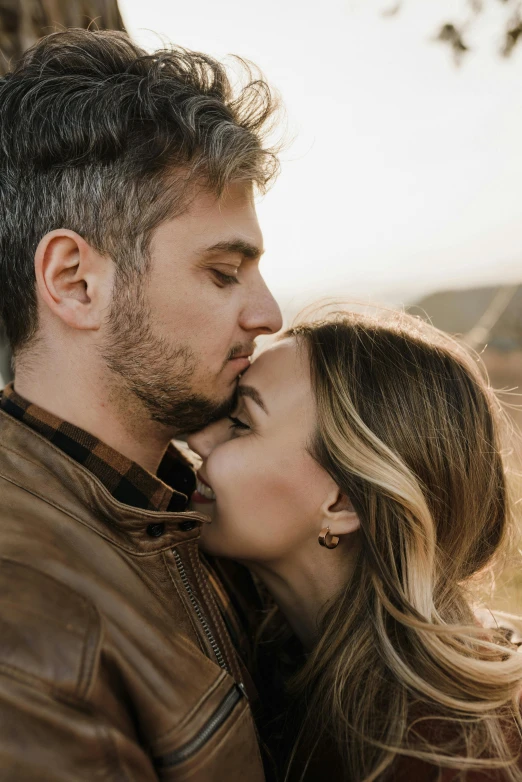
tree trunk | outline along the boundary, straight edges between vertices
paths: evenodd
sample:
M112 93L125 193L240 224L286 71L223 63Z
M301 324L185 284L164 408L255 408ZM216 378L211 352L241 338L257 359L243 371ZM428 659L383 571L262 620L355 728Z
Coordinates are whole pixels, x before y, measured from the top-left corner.
M91 25L99 29L110 29L125 30L117 0L0 0L0 73L5 73L11 61L16 61L24 51L42 36L57 30L70 27L87 28Z

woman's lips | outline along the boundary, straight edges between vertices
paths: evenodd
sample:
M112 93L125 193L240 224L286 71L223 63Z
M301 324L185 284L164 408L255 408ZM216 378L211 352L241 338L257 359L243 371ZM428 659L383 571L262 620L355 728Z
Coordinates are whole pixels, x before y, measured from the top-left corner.
M211 487L198 475L197 480L196 489L191 498L194 503L201 504L210 504L215 501L216 497Z

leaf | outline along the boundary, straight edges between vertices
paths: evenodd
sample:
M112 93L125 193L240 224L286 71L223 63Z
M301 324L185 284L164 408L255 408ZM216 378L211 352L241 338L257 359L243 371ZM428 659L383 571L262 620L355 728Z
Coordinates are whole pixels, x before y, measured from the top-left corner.
M504 45L501 51L502 55L506 57L510 56L513 50L517 44L522 35L522 20L516 25L507 30L505 37Z

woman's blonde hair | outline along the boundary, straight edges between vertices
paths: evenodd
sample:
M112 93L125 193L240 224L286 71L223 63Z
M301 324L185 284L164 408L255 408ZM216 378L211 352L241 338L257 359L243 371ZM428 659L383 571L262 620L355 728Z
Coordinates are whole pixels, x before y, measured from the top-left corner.
M307 349L317 410L317 425L309 451L352 502L360 518L360 553L353 578L325 611L319 641L291 686L306 702L306 718L300 744L334 741L343 756L344 777L352 782L386 779L400 755L463 771L501 769L506 780L521 782L522 772L516 766L521 727L522 656L497 633L482 629L474 619L468 588L473 577L490 563L505 537L511 513L498 433L500 406L477 359L453 339L419 319L400 313L377 318L344 312L319 321L293 327L287 334Z

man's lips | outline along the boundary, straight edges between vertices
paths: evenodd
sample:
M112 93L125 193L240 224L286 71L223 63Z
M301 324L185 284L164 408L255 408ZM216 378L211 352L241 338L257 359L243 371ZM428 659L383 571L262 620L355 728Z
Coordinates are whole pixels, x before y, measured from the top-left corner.
M249 356L239 356L229 359L227 363L233 367L235 372L239 373L246 371L250 365L250 360Z
M256 348L255 342L249 343L251 344L238 345L230 351L229 357L225 363L225 367L228 365L234 367L234 372L238 374L245 371L250 366L251 360L250 360Z

